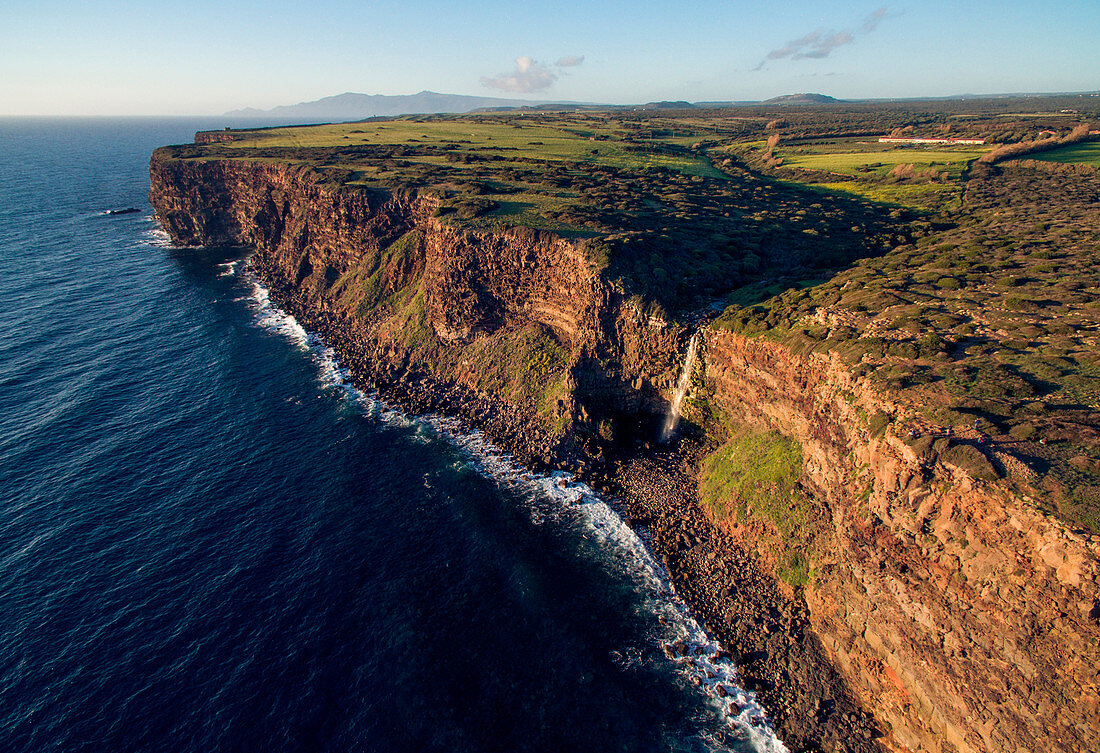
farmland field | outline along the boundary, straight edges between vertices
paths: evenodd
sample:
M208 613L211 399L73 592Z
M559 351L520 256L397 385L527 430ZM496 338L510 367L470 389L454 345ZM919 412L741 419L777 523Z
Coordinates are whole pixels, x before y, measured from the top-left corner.
M947 171L954 176L961 172L967 163L988 150L885 149L880 151L858 151L827 153L801 153L797 151L783 150L779 152L784 166L851 174L868 171L859 168L867 168L876 173L885 174L898 165L912 164L920 168L932 167Z
M951 201L957 206L962 189L958 183L889 184L878 182L862 182L853 180L814 184L824 190L850 195L872 201L918 209L926 207L933 203L937 203L946 207Z
M1035 154L1033 158L1037 160L1064 163L1086 164L1100 167L1100 142L1093 142L1077 144L1046 152Z
M639 169L661 167L685 174L719 178L725 177L704 158L626 150L618 139L624 133L611 120L600 123L591 118L578 118L574 123L565 116L557 116L555 125L543 125L533 116L530 124L511 119L491 118L435 119L421 118L289 128L256 132L256 137L232 142L231 148L324 148L366 145L398 145L412 147L432 145L454 145L458 151L497 154L510 160L535 159L542 161L578 161L616 168ZM654 143L667 144L696 141L700 136L657 138Z

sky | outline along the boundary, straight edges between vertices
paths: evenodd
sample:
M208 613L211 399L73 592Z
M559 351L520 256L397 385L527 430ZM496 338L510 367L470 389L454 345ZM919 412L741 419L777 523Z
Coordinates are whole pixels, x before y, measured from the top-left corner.
M514 0L312 0L308 2L196 0L171 5L143 0L0 0L0 115L214 115L242 107L270 108L347 92L397 95L429 90L453 94L624 104L663 100L711 101L758 100L789 93L816 92L840 98L890 98L1026 92L1100 91L1100 0L1037 3L1033 0L834 2L827 0L699 0L690 3L668 0L525 2Z

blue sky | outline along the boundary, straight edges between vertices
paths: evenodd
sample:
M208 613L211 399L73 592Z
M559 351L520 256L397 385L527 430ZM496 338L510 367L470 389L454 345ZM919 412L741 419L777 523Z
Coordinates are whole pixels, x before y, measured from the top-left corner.
M793 92L819 92L842 98L939 96L966 93L1100 90L1100 1L1046 3L1013 0L847 2L789 0L679 3L672 0L539 3L489 0L465 3L434 0L315 0L295 3L192 0L167 8L148 0L14 1L0 3L0 115L215 114L245 106L268 108L350 91L374 94L407 94L426 89L449 93L621 103L668 99L695 101L761 99Z

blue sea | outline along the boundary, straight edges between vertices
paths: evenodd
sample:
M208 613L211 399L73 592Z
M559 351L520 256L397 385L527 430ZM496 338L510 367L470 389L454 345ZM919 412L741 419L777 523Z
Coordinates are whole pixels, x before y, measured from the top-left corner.
M271 303L237 250L173 248L152 217L147 197L149 153L158 145L189 142L195 129L222 127L226 122L179 119L0 119L0 751L448 751L645 751L782 750L754 699L736 686L736 673L670 588L665 572L608 503L568 476L529 474L475 432L441 417L410 417L349 385L333 352Z

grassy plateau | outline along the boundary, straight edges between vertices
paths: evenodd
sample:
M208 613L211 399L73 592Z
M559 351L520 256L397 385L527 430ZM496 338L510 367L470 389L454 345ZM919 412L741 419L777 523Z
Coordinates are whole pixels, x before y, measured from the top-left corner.
M797 353L833 352L920 418L913 430L979 427L993 442L980 450L992 473L1070 524L1100 531L1100 176L1100 142L1084 134L1100 114L1086 98L1065 98L692 110L479 113L463 116L420 116L331 125L236 132L230 142L167 148L174 159L271 161L307 165L343 191L412 191L435 198L439 220L477 231L522 225L582 240L605 277L657 316L693 321L782 342ZM983 139L984 144L962 146L879 143L881 135ZM524 346L557 368L564 355L533 333ZM500 372L501 385L520 390L512 375ZM725 455L713 462L718 470L737 464ZM723 450L751 454L751 446Z

